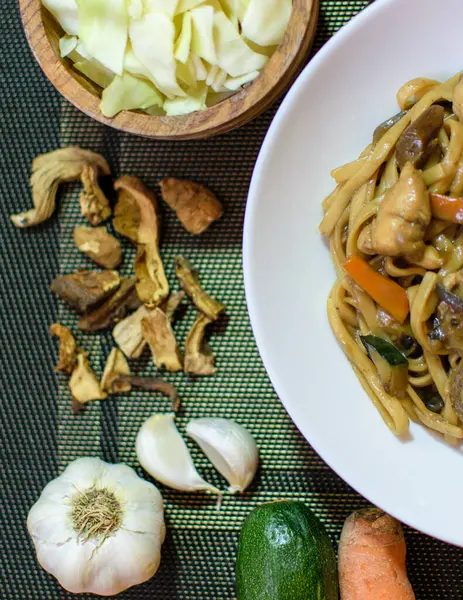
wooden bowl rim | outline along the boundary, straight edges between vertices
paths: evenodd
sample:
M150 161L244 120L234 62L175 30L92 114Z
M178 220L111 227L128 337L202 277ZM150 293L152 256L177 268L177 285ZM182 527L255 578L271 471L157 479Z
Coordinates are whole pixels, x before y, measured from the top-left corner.
M122 111L113 118L107 118L99 110L100 98L79 83L63 60L55 53L45 27L42 0L19 0L21 18L28 43L36 59L47 77L57 90L74 106L95 120L122 131L154 139L193 139L209 137L226 132L249 121L263 112L288 88L298 73L311 48L318 20L319 0L293 0L293 10L287 30L281 43L257 79L249 86L234 94L229 98L205 110L174 117L160 117L129 111Z

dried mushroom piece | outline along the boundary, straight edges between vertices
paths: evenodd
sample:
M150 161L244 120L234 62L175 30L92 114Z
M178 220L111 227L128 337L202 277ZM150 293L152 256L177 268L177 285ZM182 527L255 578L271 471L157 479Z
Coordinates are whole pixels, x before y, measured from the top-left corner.
M148 190L138 178L127 176L122 176L115 183L115 188L119 193L119 197L114 225L117 231L128 237L138 245L138 250L134 265L135 273L137 277L137 292L141 301L150 308L154 308L160 305L169 294L169 286L159 252L159 245L161 229L161 221L158 204L154 192Z
M170 321L165 313L159 307L150 312L149 316L142 319L142 331L145 339L148 343L152 352L153 360L158 368L164 368L172 372L176 372L182 370L183 366L183 359L172 329Z
M49 327L50 334L58 338L60 342L59 353L59 361L55 368L56 371L71 374L73 371L77 361L78 347L73 335L67 327L59 323L54 323Z
M135 310L140 307L141 303L135 290L136 278L121 278L121 284L118 290L101 305L87 313L80 319L79 326L83 331L89 332L93 332L112 327L126 316L131 310Z
M113 337L120 349L128 358L135 359L141 356L147 344L142 331L142 320L149 315L149 310L143 305L138 310L121 321L113 328Z
M94 371L90 366L86 352L80 352L77 357L77 365L74 369L70 378L69 385L72 395L74 401L73 406L73 412L78 412L87 403L93 400L100 400L104 399L108 396L102 389L99 381Z
M205 341L206 327L213 322L213 321L204 314L200 312L187 338L185 345L184 370L186 373L198 375L213 375L216 371L214 366L215 360L210 347Z
M131 392L131 385L129 381L117 379L121 376L130 376L131 374L129 366L125 357L119 348L113 348L108 356L101 381L101 388L109 394L114 394L127 392Z
M225 306L208 295L202 287L199 280L199 274L193 265L181 255L176 258L176 274L180 284L196 306L200 312L204 313L207 317L213 321L217 320L221 312L225 310Z
M82 213L92 225L99 225L110 217L112 213L109 202L100 186L98 182L98 170L93 164L86 164L82 170L81 177L83 188L79 199Z
M80 178L83 170L91 164L97 173L104 175L110 175L110 169L108 164L102 156L93 152L76 147L58 149L49 153L38 156L32 163L32 173L30 181L32 189L32 197L34 208L26 212L11 216L13 223L18 227L22 228L36 225L46 220L53 214L56 204L56 197L59 185L64 182L76 181Z
M180 400L176 387L160 378L158 378L143 376L121 375L113 384L117 385L125 383L131 385L132 387L150 391L158 391L166 395L171 399L174 412L178 411L180 404Z
M180 292L175 292L171 294L167 300L165 301L161 307L163 311L166 315L169 321L172 322L174 316L177 311L180 307L182 303L185 296L185 291L178 291Z
M122 258L121 246L119 241L107 231L106 227L95 227L77 226L74 230L74 241L78 249L99 265L107 269L115 269L120 265Z
M200 234L206 230L212 223L220 218L223 213L223 209L222 205L214 194L206 187L188 180L183 180L172 178L161 179L160 184L162 196L165 202L175 211L178 218L182 223L187 231L193 234Z
M68 304L79 313L84 313L107 298L119 288L121 282L119 274L115 271L106 270L100 271L90 271L86 270L71 274L59 276L51 283L51 291Z

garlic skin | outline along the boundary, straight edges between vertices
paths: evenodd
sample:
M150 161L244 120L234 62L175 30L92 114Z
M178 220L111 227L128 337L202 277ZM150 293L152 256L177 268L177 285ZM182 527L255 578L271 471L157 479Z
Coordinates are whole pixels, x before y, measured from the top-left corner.
M145 422L140 429L136 441L136 451L138 459L143 468L153 477L165 485L177 490L189 492L204 490L220 495L220 491L202 479L194 466L190 453L174 422L175 416L173 413L154 415Z
M165 537L163 502L161 495L154 485L143 480L129 467L123 464L108 464L97 458L81 458L69 464L62 475L48 484L28 514L27 527L36 548L38 563L59 581L62 587L72 593L91 593L103 596L111 596L150 579L158 569L161 557L160 550Z
M186 429L187 435L195 441L207 457L230 485L229 493L243 492L250 485L257 471L259 459L259 452L255 441L251 434L243 427L232 420L221 418L199 418L189 422Z

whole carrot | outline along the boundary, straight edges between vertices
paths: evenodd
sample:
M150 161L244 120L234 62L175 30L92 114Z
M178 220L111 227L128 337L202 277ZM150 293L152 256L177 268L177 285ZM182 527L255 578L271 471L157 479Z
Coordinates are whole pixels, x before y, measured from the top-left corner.
M347 518L342 531L339 548L339 575L341 600L415 600L415 596L407 576L405 563L406 549L403 531L399 522L379 509L373 508L354 512Z

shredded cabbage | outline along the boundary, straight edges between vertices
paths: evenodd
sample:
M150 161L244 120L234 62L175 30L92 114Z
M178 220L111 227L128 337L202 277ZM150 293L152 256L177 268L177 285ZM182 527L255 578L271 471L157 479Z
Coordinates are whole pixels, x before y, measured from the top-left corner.
M127 44L128 34L128 24L129 20L126 0L77 0L79 12L79 28L78 33L79 37L92 57L116 74L122 76L124 56Z
M191 49L196 55L210 63L211 65L215 65L217 61L213 35L214 15L214 7L204 5L191 10L192 28L192 36Z
M184 12L182 19L182 25L181 32L176 42L175 47L175 58L181 63L185 64L188 60L190 52L191 43L192 37L192 20L190 12Z
M223 87L231 91L236 91L240 89L244 85L253 81L261 73L257 70L242 76L234 78L228 78L223 82Z
M61 38L59 42L60 52L61 57L64 58L71 54L76 48L78 44L78 37L66 35Z
M164 103L164 109L166 112L167 116L176 116L186 114L200 110L206 109L206 101L208 90L206 85L203 83L197 91L191 91L186 98L181 98L167 99Z
M246 13L242 22L242 32L245 37L259 45L264 46L270 46L279 44L288 25L292 9L292 0L250 0Z
M149 71L156 86L166 97L183 96L187 95L179 85L176 78L176 65L174 57L174 46L175 28L171 19L162 13L147 13L142 19L132 21L130 28L130 39L135 56Z
M66 33L70 35L77 35L79 28L79 15L76 0L42 0L43 5L48 9L58 22Z
M92 60L82 60L74 63L74 67L92 81L102 88L105 88L110 85L114 77L114 74L96 61Z
M233 25L223 12L217 12L214 16L214 39L217 51L217 64L232 77L237 77L263 68L268 61L268 57L257 53L250 49L243 39L236 30Z
M159 107L163 106L164 99L155 87L149 82L145 80L139 79L125 72L123 75L114 77L113 81L103 92L100 107L103 114L108 117L112 117L122 110L145 109L155 105Z
M151 115L178 115L206 108L231 95L256 78L280 42L290 18L293 0L41 0L67 33L59 40L60 54L73 62L76 69L104 90L100 110L110 118L122 110L140 109Z

